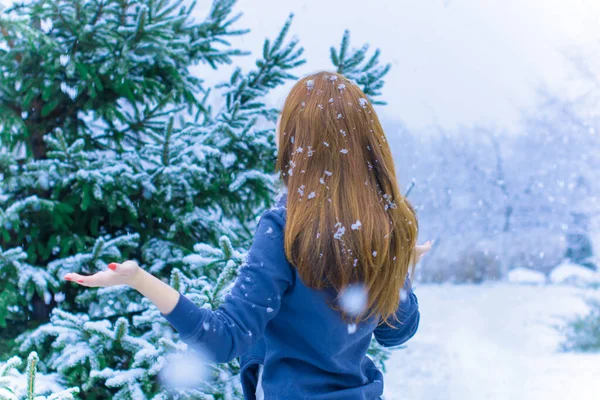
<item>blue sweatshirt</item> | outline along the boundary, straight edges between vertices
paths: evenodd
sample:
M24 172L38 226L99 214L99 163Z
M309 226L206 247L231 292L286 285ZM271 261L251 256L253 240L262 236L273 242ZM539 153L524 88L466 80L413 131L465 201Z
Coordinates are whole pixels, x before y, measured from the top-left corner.
M180 338L192 348L197 347L209 352L216 362L227 362L240 356L242 386L246 399L255 399L258 365L263 364L262 386L266 400L278 399L345 400L379 399L383 392L383 376L366 354L373 335L380 344L387 347L403 344L415 334L420 318L417 299L411 289L408 278L405 287L408 294L399 305L397 313L400 322L392 328L375 318L358 324L355 329L348 329L339 312L332 309L328 303L336 299L336 293L331 290L314 290L304 285L295 269L287 260L284 249L284 228L286 217L285 207L287 196L283 196L275 207L265 212L260 219L247 259L232 289L216 311L198 307L182 294L172 312L163 315L180 334Z

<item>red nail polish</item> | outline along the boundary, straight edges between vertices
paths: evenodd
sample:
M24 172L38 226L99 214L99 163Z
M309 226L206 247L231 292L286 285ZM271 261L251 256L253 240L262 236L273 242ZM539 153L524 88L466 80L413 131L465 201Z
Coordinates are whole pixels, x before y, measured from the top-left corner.
M115 263L110 263L109 265L108 263L108 268L112 270L115 270L117 266L117 264Z
M85 281L81 280L77 280L78 283L82 283Z
M63 278L68 281L71 281L71 279L72 278L68 277Z

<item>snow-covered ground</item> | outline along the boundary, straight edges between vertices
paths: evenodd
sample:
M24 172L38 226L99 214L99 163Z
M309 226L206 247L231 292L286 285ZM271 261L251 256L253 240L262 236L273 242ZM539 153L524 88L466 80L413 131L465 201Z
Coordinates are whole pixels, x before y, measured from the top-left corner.
M582 296L594 292L569 286L551 285L538 286L497 283L478 286L466 285L421 285L415 288L420 303L421 323L419 331L407 344L408 348L395 351L387 364L385 400L562 400L567 399L600 400L600 354L563 353L558 348L562 336L553 326L563 323L564 319L587 310Z

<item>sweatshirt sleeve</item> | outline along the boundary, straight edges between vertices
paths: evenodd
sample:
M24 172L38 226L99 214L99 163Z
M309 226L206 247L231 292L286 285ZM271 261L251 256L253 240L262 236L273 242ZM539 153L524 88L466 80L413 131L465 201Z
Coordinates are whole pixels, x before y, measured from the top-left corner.
M390 321L392 327L383 321L375 330L374 334L378 343L385 347L389 347L401 345L414 336L419 326L420 316L417 297L413 292L410 279L407 276L403 290L406 295L401 296L401 301L397 310L396 314L398 321Z
M284 219L276 210L267 210L260 219L253 242L248 253L246 260L232 289L225 297L224 301L216 311L198 307L186 297L181 294L174 309L168 314L161 314L180 334L180 338L191 347L200 348L214 357L214 362L227 362L245 353L260 340L267 324L279 311L283 294L292 283L293 277L291 268L285 255L284 246Z

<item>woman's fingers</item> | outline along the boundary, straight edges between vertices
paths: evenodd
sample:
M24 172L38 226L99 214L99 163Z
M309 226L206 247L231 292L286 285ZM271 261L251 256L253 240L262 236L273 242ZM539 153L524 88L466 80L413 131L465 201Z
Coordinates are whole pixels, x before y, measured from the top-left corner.
M431 241L427 241L424 245L421 246L421 250L422 254L423 254L429 251L432 247L432 243Z
M419 261L422 257L425 254L432 249L432 241L427 241L425 244L416 246L417 250L417 261Z
M83 286L92 287L94 287L94 283L97 282L97 278L95 278L95 275L85 276L86 275L81 275L77 273L69 273L64 276L64 280L72 281L77 283Z
M95 274L86 276L75 273L69 273L64 276L64 279L75 282L83 286L90 287L104 287L119 284L118 279L114 279L118 276L112 272L107 270L106 271L102 271Z

